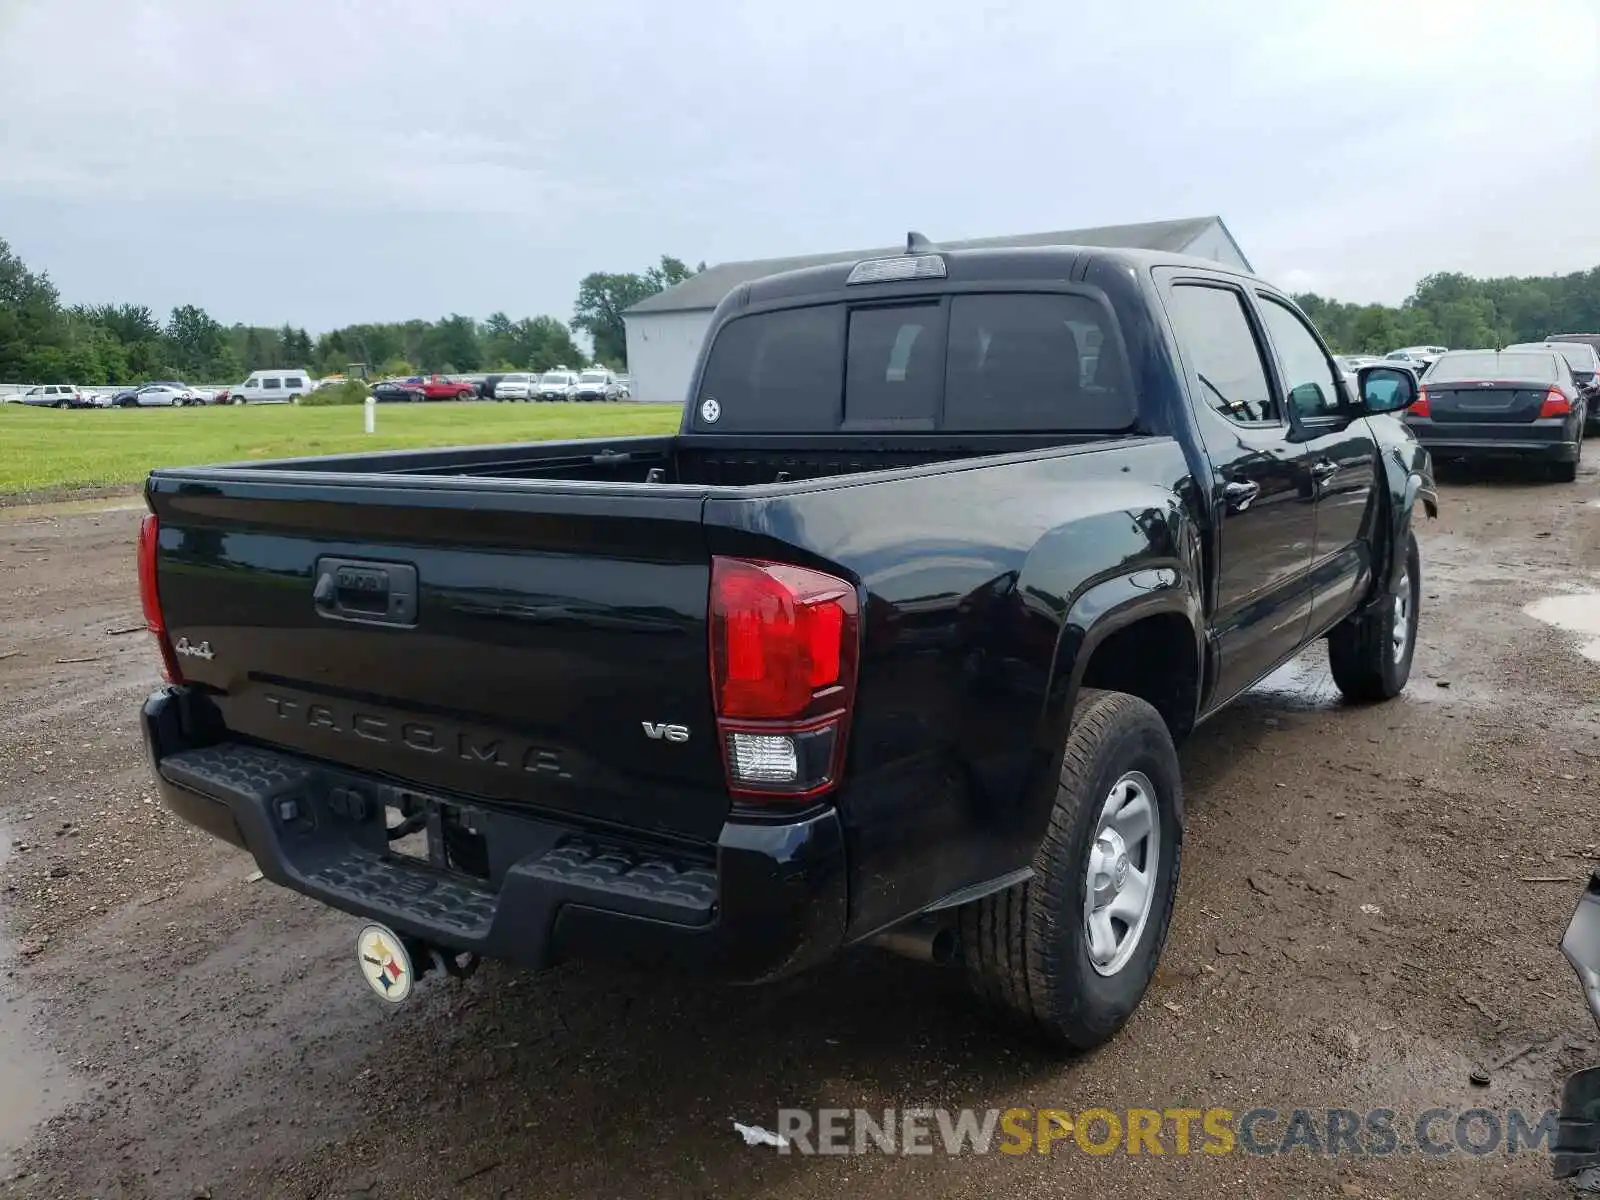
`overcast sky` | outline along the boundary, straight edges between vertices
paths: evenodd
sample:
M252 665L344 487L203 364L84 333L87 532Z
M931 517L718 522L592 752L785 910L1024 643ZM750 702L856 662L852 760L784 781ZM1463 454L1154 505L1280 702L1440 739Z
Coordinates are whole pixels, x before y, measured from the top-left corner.
M315 332L354 321L495 311L570 317L577 281L590 270L641 270L664 252L707 262L891 244L913 227L938 240L1220 213L1258 270L1284 285L1356 300L1400 301L1425 271L1543 274L1600 265L1600 0L1337 0L1155 0L1086 4L1063 0L816 0L784 4L746 0L533 0L0 0L0 233L31 266L48 270L68 302L199 303L224 323L301 324Z

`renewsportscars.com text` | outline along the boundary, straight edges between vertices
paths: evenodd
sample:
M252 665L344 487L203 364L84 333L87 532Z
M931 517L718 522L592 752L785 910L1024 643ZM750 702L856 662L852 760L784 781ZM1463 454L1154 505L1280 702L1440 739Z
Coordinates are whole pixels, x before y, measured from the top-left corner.
M1557 1111L1430 1108L1410 1115L1386 1107L1361 1111L1339 1107L1253 1108L1241 1111L1218 1107L1054 1109L1018 1108L984 1110L943 1108L778 1110L778 1153L814 1155L887 1154L1049 1154L1053 1153L1175 1155L1304 1155L1338 1157L1428 1156L1547 1153L1557 1125Z

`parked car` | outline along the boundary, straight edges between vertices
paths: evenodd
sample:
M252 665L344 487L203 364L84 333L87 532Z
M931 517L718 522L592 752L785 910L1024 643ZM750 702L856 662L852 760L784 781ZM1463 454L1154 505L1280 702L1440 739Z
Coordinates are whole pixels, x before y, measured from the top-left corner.
M385 381L373 386L371 394L378 403L401 402L423 402L426 398L425 393L420 385L399 381Z
M539 379L536 398L541 401L556 401L570 399L571 390L577 385L577 373L562 369L545 372Z
M117 395L116 402L120 407L143 407L156 406L183 407L196 404L198 400L196 393L181 381L165 381L145 385Z
M616 383L618 391L617 399L622 400L628 400L632 398L631 387L631 379L630 375L620 374L616 376Z
M1550 339L1542 343L1526 343L1511 345L1504 349L1511 351L1533 351L1554 350L1565 358L1577 385L1583 394L1586 410L1586 426L1588 431L1600 430L1600 352L1594 344L1573 338L1569 340ZM1594 341L1600 344L1600 335Z
M523 372L506 374L498 377L494 387L493 398L500 401L529 401L534 399L534 394L538 385L536 376L530 373Z
M1586 400L1562 354L1550 348L1525 351L1450 351L1440 357L1422 376L1420 396L1404 417L1406 425L1435 458L1485 459L1489 458L1533 460L1549 464L1556 479L1569 482L1576 479L1584 435Z
M1384 356L1387 360L1395 360L1420 362L1424 364L1429 364L1440 356L1448 351L1448 347L1433 345L1403 347L1390 352Z
M316 382L311 373L303 369L280 368L253 372L243 383L228 389L228 402L237 405L249 403L292 403L315 389Z
M481 376L469 376L465 378L474 385L476 398L486 400L496 398L496 390L500 381L506 377L505 373L495 373Z
M50 384L31 387L20 394L19 402L26 405L62 409L92 407L91 403L78 386L69 384Z
M154 470L138 547L143 604L169 679L143 706L144 737L163 802L186 820L249 851L267 879L364 919L353 958L377 993L403 1000L418 972L467 973L483 955L536 967L587 956L759 982L789 976L858 943L964 964L981 994L1060 1047L1103 1043L1132 1015L1156 969L1176 891L1184 805L1175 742L1313 641L1326 637L1334 683L1359 702L1393 698L1408 682L1422 597L1415 517L1437 511L1429 456L1395 415L1415 398L1409 371L1367 367L1352 401L1311 324L1279 288L1208 260L1137 251L1064 247L923 252L791 272L744 285L714 313L678 434ZM428 858L409 857L396 839L421 830ZM1079 369L1087 345L1099 346L1093 375Z
M611 372L606 370L588 370L580 373L570 390L569 395L572 400L589 402L600 401L615 401L618 396L615 379Z
M452 376L434 374L419 378L418 381L427 400L465 400L475 398L477 394L475 385Z

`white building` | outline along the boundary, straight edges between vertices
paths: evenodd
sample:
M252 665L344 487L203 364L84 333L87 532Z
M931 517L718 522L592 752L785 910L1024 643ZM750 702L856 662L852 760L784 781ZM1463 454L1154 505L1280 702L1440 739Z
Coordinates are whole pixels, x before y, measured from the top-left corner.
M686 399L696 359L717 304L739 284L768 275L800 268L902 253L902 246L717 264L679 284L635 305L624 313L632 397L639 401L680 404ZM947 242L931 239L942 248L1008 247L1074 245L1162 250L1215 260L1246 270L1253 269L1219 216L1205 217L1096 228Z

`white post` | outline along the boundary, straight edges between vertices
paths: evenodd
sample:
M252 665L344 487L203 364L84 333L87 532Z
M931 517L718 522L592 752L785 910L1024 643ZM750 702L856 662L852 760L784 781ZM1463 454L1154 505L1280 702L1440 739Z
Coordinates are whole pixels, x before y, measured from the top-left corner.
M375 421L376 401L374 397L368 396L363 401L365 413L364 419L365 433L370 434L375 433Z

